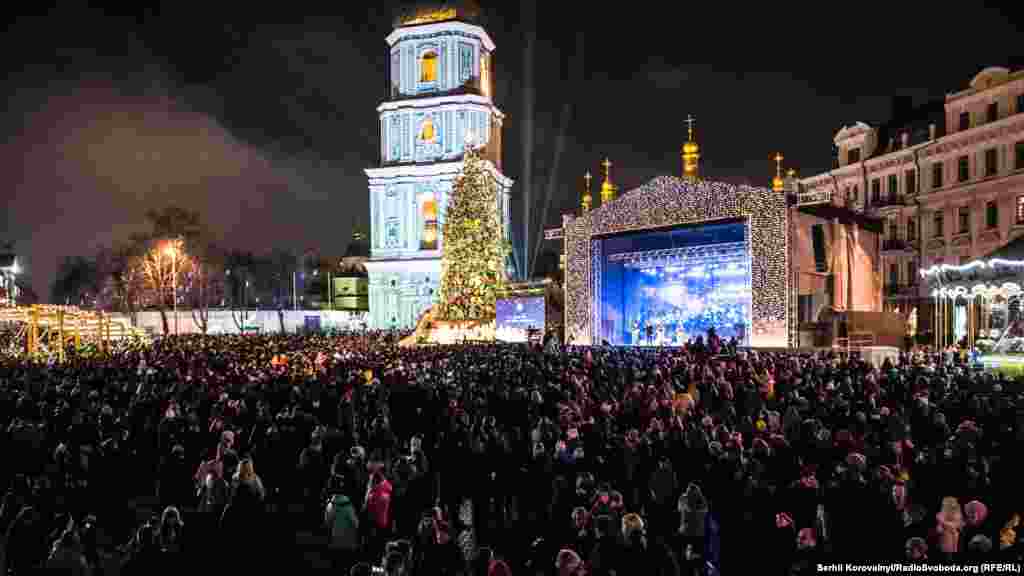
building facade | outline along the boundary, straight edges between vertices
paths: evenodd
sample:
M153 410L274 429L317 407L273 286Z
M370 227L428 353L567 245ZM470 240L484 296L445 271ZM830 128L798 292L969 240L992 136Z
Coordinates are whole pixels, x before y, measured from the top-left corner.
M357 228L354 232L346 252L340 263L338 271L332 278L332 284L333 296L332 309L364 314L369 311L369 293L368 276L365 265L369 255L369 245L363 233Z
M1012 72L1004 68L986 68L971 80L967 89L947 95L943 101L914 109L896 109L892 122L876 128L859 122L840 130L833 141L838 151L838 168L799 180L799 203L804 204L830 203L844 206L884 221L878 270L882 279L882 307L918 318L917 332L931 331L928 319L934 315L921 278L921 270L940 265L959 265L991 253L1024 232L1024 71Z
M380 136L380 166L366 170L369 181L371 234L369 239L370 257L365 265L369 278L370 325L374 328L402 328L414 326L419 316L433 304L440 279L444 216L452 186L462 167L461 157L468 142L480 149L499 188L497 197L507 240L510 240L510 192L512 181L502 174L501 138L504 115L493 103L494 80L493 61L494 44L485 30L474 22L473 15L454 8L410 15L398 21L395 30L386 38L390 49L390 98L378 107Z

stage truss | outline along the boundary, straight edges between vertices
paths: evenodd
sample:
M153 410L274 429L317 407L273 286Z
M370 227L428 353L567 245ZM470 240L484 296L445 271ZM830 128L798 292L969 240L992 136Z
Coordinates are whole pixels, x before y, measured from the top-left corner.
M749 261L749 250L747 242L730 242L726 243L696 245L675 248L612 254L607 257L607 263L616 263L623 262L627 268L669 267L683 263L703 265L707 263Z
M787 347L790 343L790 286L788 209L786 196L761 187L739 186L716 182L693 182L675 177L659 177L603 206L579 217L565 215L563 223L566 262L565 279L566 306L565 311L566 337L576 344L589 345L600 339L602 266L601 237L628 232L653 231L684 225L712 224L738 220L745 220L746 244L749 248L752 303L751 345L763 347Z

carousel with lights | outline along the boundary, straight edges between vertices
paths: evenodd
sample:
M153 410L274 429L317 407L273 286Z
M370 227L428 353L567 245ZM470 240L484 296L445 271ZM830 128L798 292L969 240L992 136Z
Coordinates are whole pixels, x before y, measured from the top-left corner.
M1021 313L1021 300L1024 284L1024 238L1018 238L985 257L960 265L939 265L920 271L932 298L932 309L936 348L957 347L977 351L981 356L981 362L987 366L1024 371L1024 317Z

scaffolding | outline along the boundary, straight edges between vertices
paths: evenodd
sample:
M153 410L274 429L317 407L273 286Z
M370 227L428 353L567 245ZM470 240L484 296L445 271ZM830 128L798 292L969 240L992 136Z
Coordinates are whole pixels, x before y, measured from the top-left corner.
M6 308L0 308L0 323L13 328L19 351L30 357L39 355L56 356L59 361L64 361L69 347L77 352L90 345L104 353L110 353L112 343L125 340L148 341L148 336L144 331L132 326L127 319L100 311L87 311L71 306L49 305L34 305Z

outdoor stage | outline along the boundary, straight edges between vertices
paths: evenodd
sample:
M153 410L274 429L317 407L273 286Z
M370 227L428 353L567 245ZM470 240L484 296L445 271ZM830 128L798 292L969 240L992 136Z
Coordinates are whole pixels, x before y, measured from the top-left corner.
M723 337L736 336L743 345L761 348L780 348L789 346L789 245L788 207L785 195L763 188L669 177L659 177L584 215L564 217L563 225L566 261L565 296L566 338L573 344L652 345L678 345L713 328Z

